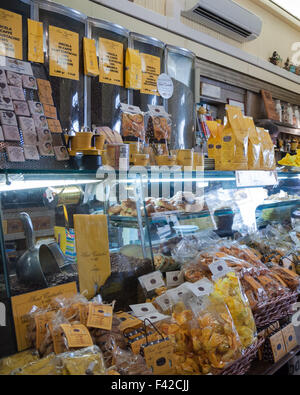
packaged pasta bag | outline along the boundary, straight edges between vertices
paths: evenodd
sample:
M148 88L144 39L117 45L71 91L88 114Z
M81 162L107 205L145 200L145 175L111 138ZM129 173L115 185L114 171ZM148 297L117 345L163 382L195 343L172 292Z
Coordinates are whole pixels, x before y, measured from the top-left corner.
M260 170L261 168L260 157L261 153L261 149L260 138L255 125L252 117L244 117L245 124L248 129L249 136L248 155L248 169L251 170Z
M172 115L168 114L163 106L148 105L149 111L147 114L148 118L146 136L150 143L166 143L170 142L171 138L172 125L171 116Z
M27 365L38 360L39 360L39 356L37 352L35 350L31 349L30 350L26 350L10 356L0 359L0 375L7 375L11 374L12 371L14 371L19 368Z
M120 104L121 114L121 134L124 141L140 141L138 140L145 141L144 118L144 114L139 107L122 103Z
M213 296L217 298L222 298L228 307L236 329L239 335L243 347L246 348L255 342L257 333L255 323L249 302L242 288L237 274L230 270L224 261L220 259L221 260L216 260L210 265L210 269L213 275L212 279L214 282L214 287Z
M86 348L80 349L76 351L63 353L56 356L54 361L56 368L60 375L106 375L106 370L104 360L101 350L96 346L92 346Z
M28 341L29 347L35 348L39 355L43 357L53 352L52 342L48 335L48 324L52 319L56 311L51 309L53 308L49 306L49 307L44 309L33 306L31 310L27 315L28 323L27 328L26 337Z
M216 374L225 368L228 364L233 362L241 356L242 345L234 325L233 320L227 307L222 298L213 293L213 283L206 279L204 279L192 284L185 284L188 290L182 294L181 300L174 300L173 309L172 320L161 324L160 329L171 338L174 344L175 363L177 370L177 374Z

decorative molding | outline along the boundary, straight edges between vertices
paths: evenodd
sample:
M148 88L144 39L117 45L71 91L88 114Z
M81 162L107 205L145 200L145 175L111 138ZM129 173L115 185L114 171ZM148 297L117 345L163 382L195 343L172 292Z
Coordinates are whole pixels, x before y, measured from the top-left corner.
M107 0L90 0L93 2L122 13L173 33L212 49L260 68L300 85L300 76L296 75L270 63L256 56L250 54L236 47L215 38L209 35L191 28L181 22L177 15L181 15L177 8L181 7L181 0L174 0L173 5L167 4L167 14L172 14L172 16L165 16L150 10L146 9L142 6L133 3L127 0L118 0L117 5L115 1Z

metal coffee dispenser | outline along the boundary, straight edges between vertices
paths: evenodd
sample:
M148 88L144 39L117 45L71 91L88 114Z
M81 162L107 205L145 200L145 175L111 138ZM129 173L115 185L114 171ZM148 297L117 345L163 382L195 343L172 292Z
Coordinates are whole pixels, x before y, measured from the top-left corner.
M174 92L172 97L167 101L166 110L172 117L172 135L170 145L171 149L190 149L194 147L195 139L195 67L196 55L191 51L178 47L167 45L165 51L165 71L172 79L174 86Z

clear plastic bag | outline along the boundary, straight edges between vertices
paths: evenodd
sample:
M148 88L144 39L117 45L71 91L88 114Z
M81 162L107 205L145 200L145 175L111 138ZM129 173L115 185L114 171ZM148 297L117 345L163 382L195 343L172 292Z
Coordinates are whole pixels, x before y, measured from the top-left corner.
M227 307L222 299L212 294L203 296L199 298L194 295L186 294L181 301L173 305L172 321L160 323L160 330L171 339L174 345L174 363L178 374L213 374L218 373L228 365L236 360L241 356L242 346L237 332L234 325L233 320Z
M247 298L241 286L238 276L233 272L229 272L216 280L214 287L213 297L219 298L225 302L229 310L243 346L245 348L249 347L256 339L256 333L257 335L256 327L252 312Z
M106 375L106 370L102 353L96 345L91 347L85 348L72 352L67 352L56 356L54 361L57 370L60 375Z

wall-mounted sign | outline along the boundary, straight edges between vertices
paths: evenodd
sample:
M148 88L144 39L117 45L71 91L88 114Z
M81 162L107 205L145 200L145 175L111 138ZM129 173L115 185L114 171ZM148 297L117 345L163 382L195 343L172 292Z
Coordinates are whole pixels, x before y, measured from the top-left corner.
M49 26L49 74L52 76L76 80L79 80L79 37L78 33L63 29L53 26Z
M104 83L111 84L120 86L124 86L124 79L123 75L124 65L123 48L123 44L119 42L103 38L99 38L99 82Z
M174 90L174 85L171 77L167 74L164 73L160 75L157 80L157 88L160 95L165 99L169 99L173 96Z
M155 95L159 95L157 84L157 81L160 74L161 68L161 61L159 57L158 57L143 53L140 53L141 58L142 70L142 84L141 93L146 94Z
M213 98L217 98L220 99L221 97L221 88L217 86L203 82L202 84L201 82L201 95Z
M0 55L2 55L22 60L23 58L22 33L22 16L18 14L2 9L0 9Z

